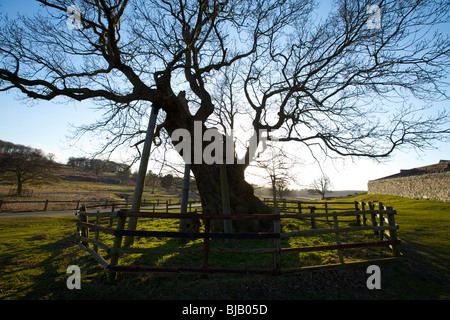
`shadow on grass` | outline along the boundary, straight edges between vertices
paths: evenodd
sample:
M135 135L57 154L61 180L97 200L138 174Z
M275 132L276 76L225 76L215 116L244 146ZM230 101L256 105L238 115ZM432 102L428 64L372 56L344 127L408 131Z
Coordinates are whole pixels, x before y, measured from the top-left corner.
M78 247L75 247L76 241L75 236L68 236L56 241L38 246L33 250L41 255L45 256L45 258L33 259L30 260L24 259L13 262L10 258L9 262L3 259L1 260L3 266L9 265L8 271L3 270L3 277L16 277L20 279L16 288L12 288L11 293L4 296L5 299L38 300L57 299L63 296L67 290L66 280L69 275L66 272L68 266L74 264L78 265L83 270L89 270L89 273L93 273L98 272L98 265L88 256L83 256L79 254ZM40 240L42 237L31 237L24 241L33 241ZM17 250L13 256L17 258Z

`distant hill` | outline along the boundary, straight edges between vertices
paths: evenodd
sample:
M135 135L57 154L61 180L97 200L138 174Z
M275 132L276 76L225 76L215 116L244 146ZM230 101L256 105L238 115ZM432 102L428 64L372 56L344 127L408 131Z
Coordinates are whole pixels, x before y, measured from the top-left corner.
M60 164L60 175L61 179L68 181L75 181L96 182L100 182L114 184L124 184L128 185L134 181L128 176L120 175L114 172L103 171L101 172L85 169L74 167L68 165Z

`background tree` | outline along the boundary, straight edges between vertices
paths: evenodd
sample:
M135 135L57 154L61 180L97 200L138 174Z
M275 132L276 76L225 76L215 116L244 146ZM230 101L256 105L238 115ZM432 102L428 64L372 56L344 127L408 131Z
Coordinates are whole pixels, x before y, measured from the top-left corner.
M160 179L157 174L154 173L150 170L146 176L145 181L145 186L151 187L151 194L154 194L155 192L156 185L158 184Z
M7 144L7 148L4 147L0 148L0 179L9 182L15 182L17 186L16 196L22 196L24 184L48 184L56 181L59 179L58 172L60 166L53 160L53 156L50 154L45 154L40 150L19 145L15 145L11 143ZM2 140L0 144L4 145Z
M370 0L349 0L335 1L326 19L317 17L317 4L311 0L198 0L194 1L120 0L80 1L80 29L67 29L69 0L38 0L47 10L33 16L21 16L15 19L3 17L0 28L0 91L15 89L30 98L48 100L61 97L80 101L90 99L102 107L104 118L96 123L83 127L81 132L100 131L107 139L102 151L115 151L118 145L139 146L143 136L150 103L162 107L157 133L161 139L168 139L175 129L184 128L193 135L194 121L202 121L204 132L217 114L212 93L217 91L217 80L227 74L227 70L239 64L239 77L234 78L235 98L240 98L248 116L248 132L259 138L260 130L277 131L280 141L293 141L305 147L305 153L375 158L388 156L401 147L428 148L438 139L448 139L449 110L436 111L431 108L436 101L447 99L445 82L449 69L450 38L438 28L449 19L449 4L447 0L381 1L381 29L368 28ZM249 213L271 212L253 193L253 188L244 180L248 161L243 164L227 164L226 168L230 190L231 209L246 206ZM191 164L203 205L221 213L219 165L203 163ZM197 146L203 150L210 142L204 142Z
M310 186L310 188L309 192L313 194L317 194L320 195L322 200L326 198L325 197L326 193L331 191L332 185L331 181L330 181L329 177L324 174L322 176L315 179L313 181Z
M261 169L265 172L264 176L269 183L272 192L272 196L274 203L277 199L281 199L286 196L289 190L289 184L296 182L296 178L292 172L294 167L299 164L297 160L293 156L289 154L281 147L271 145L267 147L269 150L255 160L255 166Z
M168 189L172 187L174 183L174 176L171 174L166 174L166 175L161 177L160 180L160 185L164 188Z

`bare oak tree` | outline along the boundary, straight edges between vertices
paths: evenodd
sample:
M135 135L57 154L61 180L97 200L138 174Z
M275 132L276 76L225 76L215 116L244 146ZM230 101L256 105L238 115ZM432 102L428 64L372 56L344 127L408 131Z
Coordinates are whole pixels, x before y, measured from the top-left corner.
M59 164L54 161L52 154L45 154L42 150L14 144L0 140L0 181L4 181L16 183L17 186L16 191L16 196L22 196L23 188L26 184L32 184L36 185L43 184L50 184L60 179L59 178L58 172L60 168Z
M68 29L66 20L78 18L66 13L73 0L38 0L44 8L38 15L13 18L2 17L0 29L0 91L15 90L33 99L51 100L60 97L78 101L91 100L104 110L104 118L83 129L102 130L109 138L105 144L105 150L113 150L119 145L138 145L145 131L142 127L151 104L157 104L163 111L157 130L161 137L170 137L174 129L183 128L193 133L194 121L201 121L205 132L209 123L221 117L212 95L219 92L216 80L227 74L227 70L239 64L239 76L234 79L235 96L249 116L249 126L258 136L259 130L276 131L280 141L295 141L312 151L341 156L386 157L399 147L408 146L423 148L430 146L438 139L448 139L448 111L428 112L419 102L431 107L436 100L448 99L444 82L449 70L449 38L437 28L449 17L449 2L444 0L378 1L381 12L380 28L371 28L368 23L370 15L367 11L372 2L367 0L347 0L335 1L327 18L321 20L316 14L316 3L312 0L90 0L80 1L79 29ZM253 189L245 180L244 174L247 164L226 164L232 210L246 205L248 213L263 213L269 210L253 193ZM203 206L221 212L219 165L193 162L191 169L196 179Z
M310 186L310 190L309 191L313 194L317 194L321 196L321 199L325 199L325 197L326 193L331 191L332 185L331 181L327 175L323 174L322 176L317 178L313 180Z
M266 147L269 149L265 151L263 155L255 159L255 165L256 167L265 171L265 176L269 182L272 193L272 198L274 203L287 195L289 184L296 182L296 178L293 172L294 169L299 163L296 158L289 154L281 147L271 145Z

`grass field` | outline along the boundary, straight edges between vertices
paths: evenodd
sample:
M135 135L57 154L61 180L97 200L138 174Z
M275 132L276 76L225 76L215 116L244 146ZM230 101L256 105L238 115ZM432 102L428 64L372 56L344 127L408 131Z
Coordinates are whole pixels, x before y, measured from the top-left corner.
M259 299L263 300L322 299L450 299L449 263L450 259L450 203L405 199L396 197L373 195L360 195L344 199L348 201L381 201L397 210L396 222L400 225L398 235L402 242L401 250L405 257L402 261L381 265L381 290L369 290L366 285L367 275L365 267L331 271L277 276L231 275L212 275L205 277L194 275L168 274L122 274L114 284L106 284L106 273L91 256L76 246L75 233L76 216L18 217L0 217L0 299L8 300L35 299L166 299L170 300L185 299ZM161 265L169 265L176 262L188 265L201 262L201 252L198 256L173 253L160 255L128 256L123 263L153 263ZM267 261L263 257L241 256L237 258L217 253L211 260L218 264L232 261L239 266L255 265L263 266ZM81 290L69 290L66 286L68 265L78 265L81 269L82 285ZM152 239L154 246L175 246L174 240ZM162 229L176 229L176 223L172 225L156 220L147 223L155 224L159 222ZM323 261L336 255L327 251L315 258ZM136 239L136 246L148 246L144 239ZM185 246L195 246L201 243L190 242ZM315 243L321 243L322 239L314 239ZM256 247L264 244L254 243Z
M28 197L8 196L9 186L0 186L0 199L4 201L0 208L0 212L38 211L42 211L45 205L45 199L50 201L47 210L51 211L75 209L78 201L82 204L113 202L123 200L122 196L128 196L130 200L130 205L134 190L134 186L108 184L100 182L68 181L62 180L56 184L50 185L44 185L32 188L33 192L33 197ZM164 190L156 190L154 194L146 189L143 194L143 200L148 201L153 199L168 200L180 200L178 193ZM19 201L23 203L7 203L7 202ZM36 203L28 203L26 202L41 201ZM63 201L72 201L70 204Z

